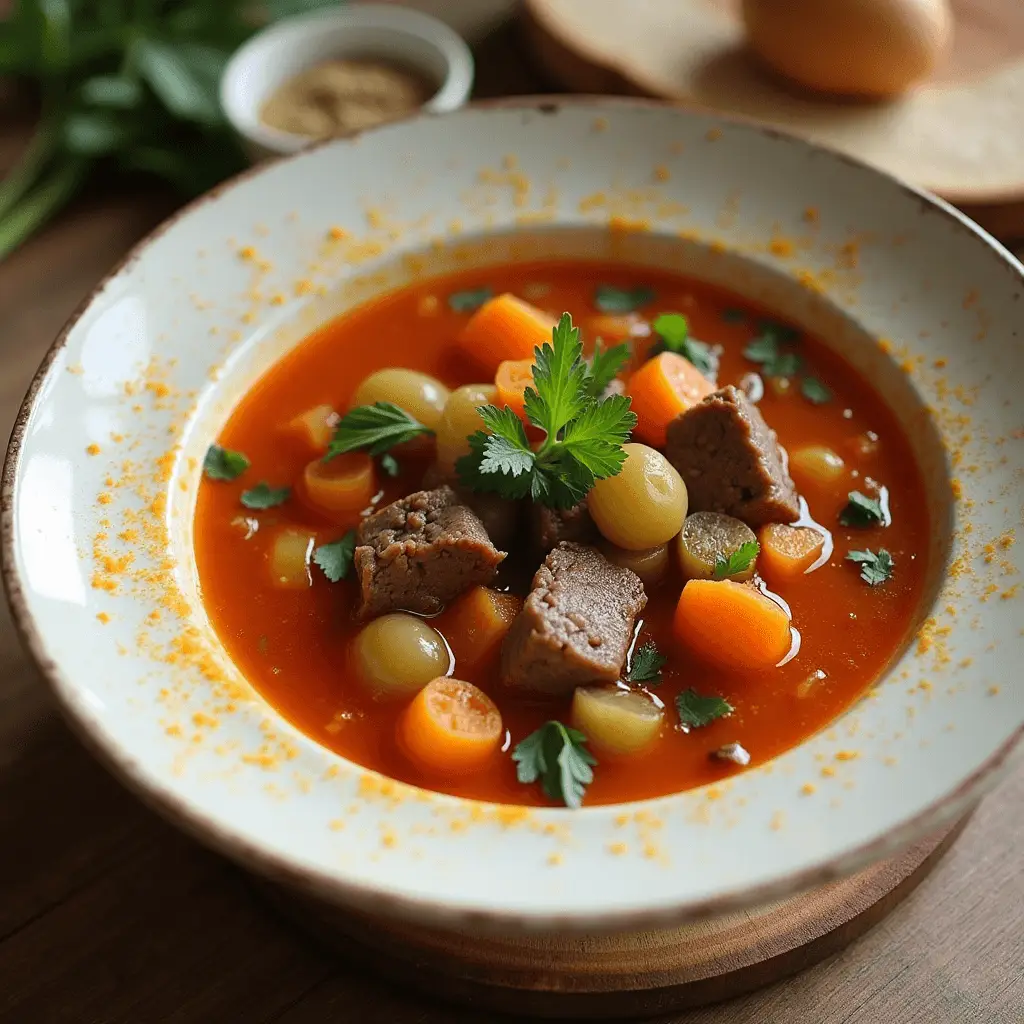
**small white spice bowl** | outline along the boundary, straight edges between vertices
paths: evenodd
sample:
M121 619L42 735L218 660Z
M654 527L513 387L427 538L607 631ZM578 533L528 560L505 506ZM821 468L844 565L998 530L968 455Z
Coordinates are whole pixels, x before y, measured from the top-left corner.
M262 121L260 113L266 100L284 83L311 66L330 59L349 57L390 59L437 83L437 90L421 109L438 114L462 107L471 94L474 76L474 60L464 40L443 22L414 10L390 4L364 4L284 19L254 35L233 56L226 66L220 85L220 101L226 116L254 161L297 152L312 142L308 137L274 128Z

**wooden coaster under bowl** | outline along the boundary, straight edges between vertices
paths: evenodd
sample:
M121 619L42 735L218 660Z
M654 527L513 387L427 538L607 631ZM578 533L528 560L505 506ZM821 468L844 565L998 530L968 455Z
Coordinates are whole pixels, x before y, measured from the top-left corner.
M842 101L801 92L761 69L746 51L735 0L525 0L524 21L531 45L546 74L568 90L587 93L645 95L754 118L851 155L944 197L1003 238L1024 234L1024 7L1020 0L953 0L955 23L953 49L935 77L896 101L885 103Z
M654 1015L728 999L781 980L837 952L882 920L923 880L961 832L967 817L948 830L849 878L761 908L674 928L608 935L542 935L501 937L452 932L353 913L261 882L260 887L281 913L310 931L351 964L363 967L407 987L480 1009L550 1018L615 1019Z

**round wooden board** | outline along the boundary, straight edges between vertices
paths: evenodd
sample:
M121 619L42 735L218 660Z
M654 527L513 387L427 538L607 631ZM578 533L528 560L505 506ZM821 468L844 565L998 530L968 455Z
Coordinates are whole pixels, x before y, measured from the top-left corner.
M526 935L500 936L450 932L351 913L260 882L260 887L281 912L318 936L346 959L407 987L414 987L441 998L495 1011L550 1018L613 1019L653 1015L727 999L783 979L842 949L889 914L926 876L966 825L966 818L942 835L921 842L902 855L814 891L753 910L663 930L607 935Z
M936 78L891 104L836 101L796 90L761 69L746 52L735 0L525 0L524 21L529 41L544 71L562 86L577 92L652 96L755 118L859 158L966 207L983 222L990 204L999 226L1024 227L1024 3L1019 0L952 0L957 19L952 51Z

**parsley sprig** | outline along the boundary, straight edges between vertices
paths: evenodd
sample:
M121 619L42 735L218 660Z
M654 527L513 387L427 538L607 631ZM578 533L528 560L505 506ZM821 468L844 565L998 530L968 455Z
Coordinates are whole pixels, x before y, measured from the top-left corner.
M544 432L545 438L535 450L529 443L523 423L511 409L484 405L478 410L486 429L469 436L470 453L457 461L456 468L462 483L474 490L495 493L509 499L530 498L552 508L568 509L583 499L596 480L618 475L626 458L622 447L636 423L629 397L616 395L597 401L591 396L591 370L583 359L580 333L566 312L553 330L552 343L536 349L533 370L534 387L525 390L525 413L530 423Z
M593 779L593 766L598 763L586 746L587 739L584 734L555 720L550 720L519 743L513 750L512 757L517 764L517 779L527 786L540 780L544 792L550 799L563 802L569 808L578 809L582 804L586 789Z
M759 553L759 545L757 540L745 542L727 555L719 555L716 560L713 574L714 580L724 580L746 571Z
M689 336L689 326L687 318L678 312L661 313L652 323L652 329L659 339L652 347L649 354L653 356L663 351L671 351L684 357L712 381L717 377L719 363L718 354L711 346Z
M874 499L856 490L848 493L848 504L840 511L839 520L842 525L860 528L865 528L877 525L886 525L886 516L880 500Z
M669 659L660 653L654 641L649 641L635 650L625 681L636 683L645 683L649 688L658 685L662 680L662 669Z
M878 586L888 581L893 576L894 560L889 552L885 548L880 548L877 553L867 549L860 551L851 551L846 555L846 559L859 565L861 578L871 586Z
M236 479L250 467L250 461L244 453L224 448L216 444L211 444L208 449L203 461L203 473L208 479L222 481L231 481Z
M717 696L703 696L691 688L677 694L676 705L683 731L688 732L694 728L703 728L719 718L733 714L734 707L724 698Z
M588 396L596 400L600 399L608 386L617 376L630 357L630 346L624 342L607 349L602 349L601 340L597 340L594 352L589 362L589 368L586 381L586 388Z
M357 450L365 450L372 456L382 455L390 449L424 434L433 434L432 430L417 420L404 410L390 402L378 402L373 405L358 406L350 410L338 423L323 461L328 461L338 455Z

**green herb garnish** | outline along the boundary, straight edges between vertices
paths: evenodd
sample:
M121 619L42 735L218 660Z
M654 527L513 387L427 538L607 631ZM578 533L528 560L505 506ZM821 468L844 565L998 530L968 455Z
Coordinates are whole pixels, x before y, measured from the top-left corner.
M381 455L394 446L404 443L424 434L434 434L431 430L396 405L388 402L378 402L373 405L358 406L350 410L338 423L332 440L324 457L325 462L338 455L357 450L365 450L372 456Z
M243 453L227 449L213 443L208 449L203 462L203 473L208 479L222 481L231 481L236 479L250 467L250 461Z
M566 806L575 809L581 807L586 788L593 780L592 766L598 762L586 747L587 739L583 733L552 719L520 742L513 750L512 758L517 764L517 778L521 783L531 785L539 779L545 793L550 799L563 802Z
M716 560L713 576L715 580L723 580L746 571L759 553L759 544L755 539L742 544L726 556L719 555Z
M596 401L589 396L587 363L583 362L579 328L573 327L570 315L565 312L553 332L552 343L536 349L533 375L534 387L525 390L525 410L528 421L547 435L535 451L528 441L523 423L512 410L489 405L478 408L487 432L479 431L469 437L470 453L455 464L462 483L477 491L497 493L510 500L527 497L553 508L568 509L584 498L596 480L617 475L625 459L624 445L637 421L627 396L615 395Z
M600 399L608 386L616 377L630 357L630 346L624 342L607 349L603 349L599 338L590 360L586 380L586 388L588 396L594 399Z
M647 642L635 650L632 657L630 667L626 677L626 681L636 683L645 683L650 687L654 686L661 682L662 676L662 669L669 659L660 653L653 642Z
M489 287L485 286L480 288L461 291L448 295L448 305L453 311L463 313L475 311L494 296L494 291Z
M795 352L780 352L779 339L775 333L764 331L743 349L743 356L753 362L759 364L762 374L767 377L786 377L794 375L801 368L802 360Z
M689 361L708 378L713 380L718 372L718 358L711 346L690 337L687 317L678 313L662 313L653 322L651 327L660 340L651 348L649 355L653 356L662 351L670 351L680 355Z
M762 336L768 336L774 338L779 344L798 342L802 333L796 328L767 318L763 318L758 321L758 329Z
M885 548L880 548L876 554L870 550L850 551L845 558L859 565L861 578L871 586L881 585L890 579L893 575L894 561L890 553Z
M388 476L392 478L397 477L400 471L399 464L392 454L386 453L380 457L379 462L382 471Z
M679 693L676 698L676 706L684 732L694 728L701 728L720 718L731 714L735 709L726 699L716 696L702 696L691 688Z
M609 285L601 285L596 289L594 303L597 309L605 313L625 313L634 312L655 299L656 295L655 291L648 287L641 286L631 289L623 289Z
M339 540L317 547L313 554L313 561L319 567L330 582L336 583L346 577L352 564L356 542L356 530L350 530Z
M265 482L260 482L253 488L243 492L240 499L244 507L255 510L263 510L279 506L289 499L291 492L290 487L273 488Z
M839 521L842 525L861 528L865 528L885 523L885 516L881 504L878 500L869 497L858 491L853 491L848 493L848 503L841 511L839 515Z
M804 377L801 381L800 387L802 396L812 403L817 405L829 403L833 397L833 392L819 380L813 377Z

